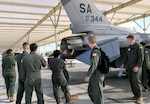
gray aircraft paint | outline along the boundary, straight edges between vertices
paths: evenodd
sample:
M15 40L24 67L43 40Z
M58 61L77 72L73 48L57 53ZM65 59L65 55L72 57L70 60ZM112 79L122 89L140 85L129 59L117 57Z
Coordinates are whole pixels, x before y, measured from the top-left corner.
M66 11L71 22L70 29L71 29L73 34L78 34L85 33L88 35L83 36L83 40L82 40L84 45L87 45L87 38L89 35L90 34L95 34L98 42L102 42L110 39L117 38L118 38L118 46L116 42L116 46L114 49L118 55L119 57L118 49L119 51L119 47L121 48L126 47L128 46L127 42L126 37L131 34L135 35L136 37L137 42L142 42L140 41L147 42L148 45L150 42L149 40L150 38L149 34L147 34L137 33L136 31L132 31L125 28L120 27L113 25L112 24L108 22L107 18L102 14L90 0L61 0L62 3ZM109 52L111 53L108 53L108 56L110 56L114 53ZM108 49L104 49L105 52L109 51ZM83 55L87 53L86 52L81 54L83 54ZM86 60L83 61L86 63ZM82 55L79 55L79 56L83 56ZM82 57L83 59L84 58L86 57ZM78 59L82 58L81 57L79 58ZM88 52L90 52L89 50ZM117 57L116 58L117 60Z
M113 39L109 39L99 43L98 41L98 46L102 48L102 49L106 54L109 58L110 59L110 63L111 62L118 58L119 56L120 58L120 51L118 47L119 47L118 40L119 39L115 38ZM89 65L91 64L90 60L88 59L90 59L91 49L89 49L89 50L83 53L76 57L76 59Z

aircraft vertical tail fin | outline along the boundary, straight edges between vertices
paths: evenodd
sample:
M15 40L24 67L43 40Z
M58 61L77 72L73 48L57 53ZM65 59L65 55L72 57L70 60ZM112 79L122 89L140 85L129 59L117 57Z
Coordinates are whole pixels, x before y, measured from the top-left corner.
M90 0L61 0L62 3L69 17L72 24L109 24L108 20L106 18L96 7Z

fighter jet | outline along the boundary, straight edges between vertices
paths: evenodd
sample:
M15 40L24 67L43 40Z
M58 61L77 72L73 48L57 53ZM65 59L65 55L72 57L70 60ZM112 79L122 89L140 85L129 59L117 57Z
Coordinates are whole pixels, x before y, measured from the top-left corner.
M137 31L132 31L128 29L116 26L110 23L107 19L96 7L90 0L61 0L62 5L63 5L66 12L71 22L70 29L71 29L73 34L83 34L81 35L73 36L62 39L61 44L61 50L68 49L68 50L72 49L76 50L75 51L74 57L76 57L76 59L81 61L87 64L90 64L90 50L87 43L87 37L91 34L92 34L96 35L98 43L98 45L106 54L108 56L114 67L119 65L121 61L120 60L120 56L122 56L126 47L128 46L128 44L126 40L126 37L131 34L135 35L136 37L137 42L144 42L149 43L150 41L149 42L150 37L149 34L145 34L136 32Z

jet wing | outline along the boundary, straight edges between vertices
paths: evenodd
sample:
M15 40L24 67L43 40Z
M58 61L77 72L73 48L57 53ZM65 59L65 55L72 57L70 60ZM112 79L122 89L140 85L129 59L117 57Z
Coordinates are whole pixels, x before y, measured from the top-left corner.
M120 57L120 50L119 45L118 38L114 38L112 39L111 39L99 42L98 45L106 54L109 58L111 63L113 61ZM76 57L76 59L80 61L89 65L91 64L90 59L91 49L90 49L86 51Z

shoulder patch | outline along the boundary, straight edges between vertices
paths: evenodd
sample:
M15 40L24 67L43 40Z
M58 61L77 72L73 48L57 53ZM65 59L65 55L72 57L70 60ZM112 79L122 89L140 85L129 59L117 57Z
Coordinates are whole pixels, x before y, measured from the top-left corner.
M139 44L139 49L143 49L142 45Z
M147 51L145 51L145 53L150 53Z
M92 56L97 56L97 53L93 53Z
M143 47L141 46L139 46L139 49L143 49Z

